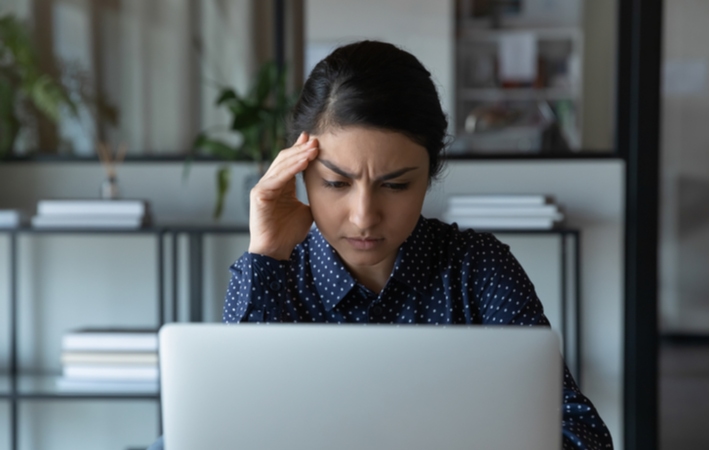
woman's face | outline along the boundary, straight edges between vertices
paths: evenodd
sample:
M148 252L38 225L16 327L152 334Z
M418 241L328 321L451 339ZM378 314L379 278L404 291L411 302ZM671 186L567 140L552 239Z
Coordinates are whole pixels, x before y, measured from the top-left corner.
M340 129L331 129L317 136L319 143L319 153L317 159L310 163L303 175L314 220L326 240L333 246L348 268L356 273L361 270L381 270L390 273L400 246L412 232L417 224L428 185L429 158L426 149L402 134L390 131L358 127L348 127Z

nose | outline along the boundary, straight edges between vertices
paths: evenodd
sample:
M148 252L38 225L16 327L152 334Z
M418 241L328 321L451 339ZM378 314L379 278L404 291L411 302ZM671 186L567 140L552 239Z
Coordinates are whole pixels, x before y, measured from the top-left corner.
M376 197L368 188L353 190L350 202L350 220L352 224L356 226L359 230L363 231L371 229L380 222L381 216Z

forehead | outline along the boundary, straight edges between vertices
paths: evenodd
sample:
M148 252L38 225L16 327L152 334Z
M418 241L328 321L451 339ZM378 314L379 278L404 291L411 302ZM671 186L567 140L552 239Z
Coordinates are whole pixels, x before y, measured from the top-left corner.
M344 128L330 128L315 136L319 142L320 156L334 162L357 164L361 163L416 164L428 164L428 155L425 148L402 133L374 128L356 127L346 127Z

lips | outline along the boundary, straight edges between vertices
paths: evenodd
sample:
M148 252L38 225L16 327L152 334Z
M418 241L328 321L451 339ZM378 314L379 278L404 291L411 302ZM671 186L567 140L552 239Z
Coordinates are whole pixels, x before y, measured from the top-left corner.
M346 238L346 241L354 248L358 250L370 250L376 248L384 242L384 238Z

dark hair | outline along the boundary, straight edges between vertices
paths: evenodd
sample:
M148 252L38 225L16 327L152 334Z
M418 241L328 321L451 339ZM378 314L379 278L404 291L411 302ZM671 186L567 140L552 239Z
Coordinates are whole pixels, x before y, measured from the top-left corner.
M290 139L293 143L303 130L311 134L320 134L330 127L361 126L400 132L427 150L429 157L429 180L433 179L440 173L442 166L441 154L446 144L447 119L442 110L439 98L430 74L415 56L391 44L377 41L361 41L337 48L328 56L317 64L306 81L290 121Z

